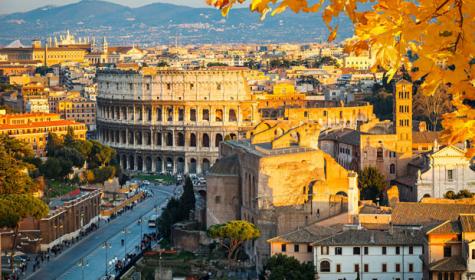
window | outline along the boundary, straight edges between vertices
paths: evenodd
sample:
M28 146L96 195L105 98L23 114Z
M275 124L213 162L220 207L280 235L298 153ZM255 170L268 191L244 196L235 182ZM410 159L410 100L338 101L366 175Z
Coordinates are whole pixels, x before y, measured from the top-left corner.
M341 272L341 264L337 264L336 267L336 272Z
M382 255L386 255L387 253L387 247L382 247Z
M330 272L330 262L328 261L324 261L320 262L320 272Z
M409 263L409 267L408 268L409 272L413 272L414 271L414 267L413 263Z
M299 252L299 245L298 244L294 244L294 252Z
M353 247L353 255L360 255L360 249L362 248L358 247Z
M182 121L184 120L184 109L182 108L181 107L178 111L179 119L177 120Z
M307 252L310 253L313 251L313 247L309 245L307 245Z
M368 255L368 247L364 247L364 255Z
M451 257L452 253L451 255L451 247L449 246L444 246L444 252L443 250L444 254L444 257Z
M354 267L354 272L359 272L360 268L359 270L359 264L355 264Z
M390 167L390 174L395 174L395 164L391 164Z
M395 250L396 255L399 255L400 253L400 247L396 247Z
M383 263L382 266L382 270L381 271L383 272L387 272L387 264Z
M369 270L369 265L368 264L364 264L364 272L368 272Z
M396 272L400 272L400 264L398 263L396 264L395 265L395 270Z
M208 134L204 133L203 136L202 143L202 147L210 147L209 138Z
M453 181L453 170L447 170L447 180L449 181Z
M281 244L281 252L286 252L286 244Z
M216 196L215 199L215 203L218 204L221 202L221 197L220 196Z
M471 259L475 259L475 249L473 249L471 250L472 254Z
M377 159L383 159L383 148L378 148L377 151Z
M412 255L414 251L413 248L413 246L409 246L409 254L411 254Z
M328 255L329 253L329 247L327 246L322 246L321 249L321 255Z
M202 114L202 120L210 121L209 120L209 110L207 109L203 109Z
M190 121L196 121L196 109L190 109Z
M335 255L342 255L342 247L335 247Z

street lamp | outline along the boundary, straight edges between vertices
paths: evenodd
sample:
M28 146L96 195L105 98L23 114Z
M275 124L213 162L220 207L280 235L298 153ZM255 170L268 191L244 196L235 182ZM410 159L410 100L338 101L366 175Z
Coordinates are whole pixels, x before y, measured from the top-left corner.
M102 248L106 249L105 250L105 275L108 276L108 249L112 247L111 243L106 240L103 244Z
M139 241L140 243L143 237L143 221L144 223L143 215L139 218L138 222L139 220L140 226L140 237Z
M84 277L84 267L87 267L88 266L88 262L86 261L84 257L83 256L77 265L80 267L81 267L82 275L81 273L82 277L82 280L86 279Z
M126 244L127 246L126 240L128 232L129 233L131 232L125 227L122 231L122 232L124 235L124 245L123 243L124 247L124 258L126 257L127 253Z

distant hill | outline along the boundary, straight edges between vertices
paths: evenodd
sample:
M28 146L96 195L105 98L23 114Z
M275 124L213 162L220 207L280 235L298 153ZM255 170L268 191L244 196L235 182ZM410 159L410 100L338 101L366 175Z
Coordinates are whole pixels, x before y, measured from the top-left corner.
M156 3L136 8L132 8L100 0L84 0L79 2L62 6L47 6L27 12L0 16L0 44L7 44L17 39L21 39L24 44L29 44L31 39L39 37L44 39L59 32L63 32L67 29L79 36L94 36L98 37L107 36L110 43L166 44L174 42L177 35L180 43L258 43L281 42L314 42L320 39L326 40L328 32L319 14L295 14L291 12L286 12L274 17L269 16L261 22L258 15L250 12L247 8L232 9L227 18L223 18L218 10L211 8L196 8L160 3ZM351 36L353 32L349 19L340 19L339 39Z

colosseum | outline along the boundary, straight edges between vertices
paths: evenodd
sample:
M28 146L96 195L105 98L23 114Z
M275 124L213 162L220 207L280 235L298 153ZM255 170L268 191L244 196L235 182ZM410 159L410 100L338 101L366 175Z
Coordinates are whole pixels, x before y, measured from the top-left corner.
M137 71L123 70L104 70L97 73L98 84L97 111L97 124L98 140L116 149L121 166L128 171L166 173L205 173L218 157L219 143L226 139L236 139L245 136L245 132L252 128L259 122L258 103L253 99L245 79L246 70L230 68L228 69L188 70L159 70L155 68L143 68Z

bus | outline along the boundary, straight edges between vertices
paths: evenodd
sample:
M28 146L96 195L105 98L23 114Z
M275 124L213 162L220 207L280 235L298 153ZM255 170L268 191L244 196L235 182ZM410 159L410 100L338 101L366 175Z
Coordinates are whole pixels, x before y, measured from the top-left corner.
M148 227L153 228L155 228L157 225L158 215L152 215L148 220Z

